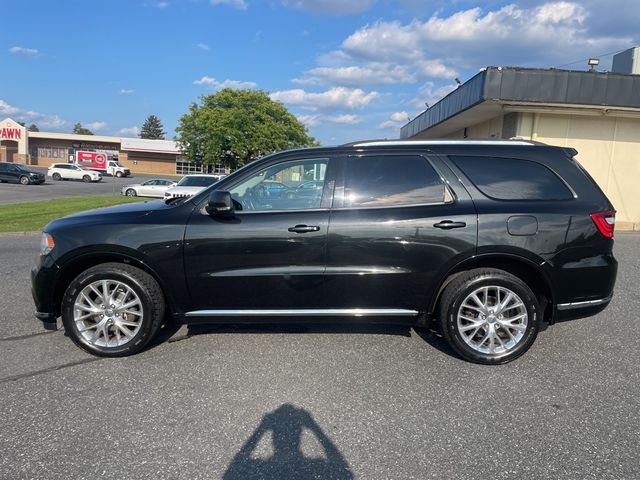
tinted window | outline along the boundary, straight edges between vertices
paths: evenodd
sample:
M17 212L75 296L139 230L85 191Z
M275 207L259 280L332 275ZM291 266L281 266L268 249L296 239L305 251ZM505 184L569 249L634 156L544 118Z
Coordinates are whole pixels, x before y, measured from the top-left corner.
M368 156L347 159L345 179L344 207L368 207L402 205L433 203L444 201L444 186L436 172L424 157L417 156Z
M0 172L3 172L8 170L7 165L8 164L0 163Z
M563 182L550 170L537 162L519 159L503 158L451 156L451 160L463 171L482 193L493 198L503 200L559 200L572 198L572 194Z

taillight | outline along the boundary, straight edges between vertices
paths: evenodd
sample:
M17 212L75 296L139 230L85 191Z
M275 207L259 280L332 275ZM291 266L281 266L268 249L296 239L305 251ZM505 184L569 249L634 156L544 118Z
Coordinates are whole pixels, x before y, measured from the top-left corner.
M605 211L603 212L592 213L591 217L595 224L597 228L604 237L609 238L614 238L615 218L615 211Z

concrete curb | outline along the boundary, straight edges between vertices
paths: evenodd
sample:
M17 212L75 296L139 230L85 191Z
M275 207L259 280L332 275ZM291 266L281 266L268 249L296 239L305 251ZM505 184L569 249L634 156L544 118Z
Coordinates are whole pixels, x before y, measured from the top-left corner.
M23 232L0 232L0 238L5 237L15 237L22 236L39 235L43 232L39 231L25 231Z

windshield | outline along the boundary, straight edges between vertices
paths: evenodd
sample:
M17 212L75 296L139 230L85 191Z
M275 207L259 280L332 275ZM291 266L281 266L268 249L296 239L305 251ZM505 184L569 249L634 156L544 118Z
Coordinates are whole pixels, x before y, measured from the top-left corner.
M177 186L194 187L206 187L212 185L218 181L218 177L200 176L191 176L187 177L183 177L177 185Z

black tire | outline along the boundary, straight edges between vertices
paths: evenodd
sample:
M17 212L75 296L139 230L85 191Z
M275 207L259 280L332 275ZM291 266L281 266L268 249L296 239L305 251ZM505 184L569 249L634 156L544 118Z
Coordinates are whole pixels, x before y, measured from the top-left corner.
M24 176L21 176L19 180L20 184L24 185L28 185L30 184L30 180L27 176L23 175Z
M458 275L444 290L440 302L439 317L442 334L454 351L463 358L474 363L493 365L507 363L516 359L526 352L532 345L540 328L541 314L537 298L528 285L516 276L502 270L487 268L479 268ZM506 288L513 292L521 299L527 314L527 325L521 339L507 352L490 354L481 352L473 348L465 342L458 328L458 313L463 302L475 289L486 286L496 286Z
M137 191L136 193L135 189L127 189L125 192L126 196L132 197L136 197L137 195Z
M52 176L53 180L57 181L61 181L62 179L61 175L57 172L54 172Z
M152 276L142 270L127 264L115 263L105 263L90 268L79 275L71 282L64 294L61 307L63 324L66 332L79 347L96 356L111 357L121 357L135 354L144 348L154 337L160 328L164 317L164 296L158 284ZM143 315L140 328L136 335L124 345L116 347L108 347L93 345L81 335L74 320L74 304L77 298L85 287L93 282L105 279L111 279L120 282L135 291L139 298L143 307Z
M84 175L82 178L83 182L88 183L90 183L92 181L90 176L88 175Z
M118 173L117 171L115 175L117 178L121 178L123 176L122 172L118 171Z

